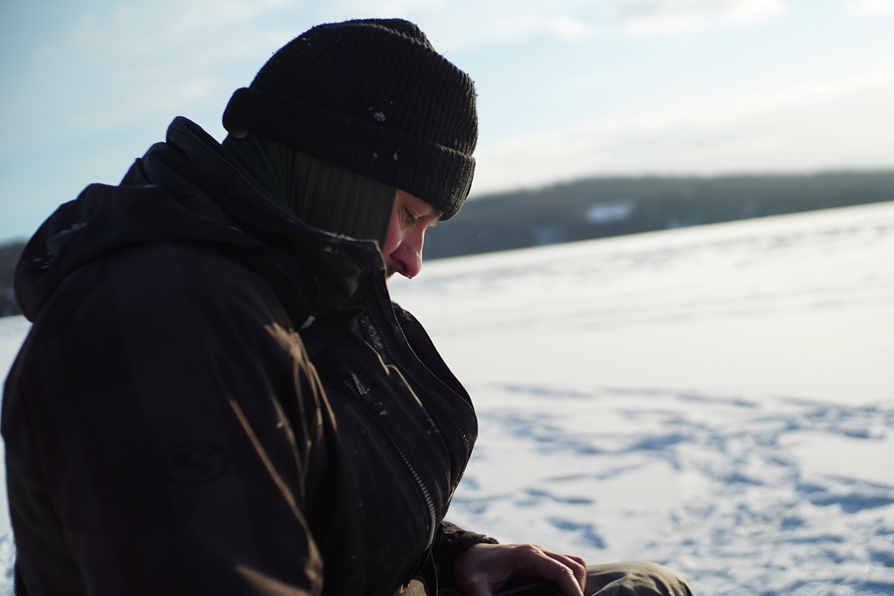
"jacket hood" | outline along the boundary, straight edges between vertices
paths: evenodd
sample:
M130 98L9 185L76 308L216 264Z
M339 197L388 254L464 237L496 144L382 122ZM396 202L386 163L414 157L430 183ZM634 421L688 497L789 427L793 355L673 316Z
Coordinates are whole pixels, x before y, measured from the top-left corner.
M33 322L68 272L113 251L155 242L180 242L210 244L267 278L298 326L310 315L317 317L343 306L356 292L365 273L380 277L383 290L386 271L376 243L336 236L308 226L283 207L208 134L187 118L177 117L169 127L165 142L153 145L142 158L137 159L118 186L91 184L73 201L63 204L43 223L25 247L16 269L15 289L17 301L26 317Z

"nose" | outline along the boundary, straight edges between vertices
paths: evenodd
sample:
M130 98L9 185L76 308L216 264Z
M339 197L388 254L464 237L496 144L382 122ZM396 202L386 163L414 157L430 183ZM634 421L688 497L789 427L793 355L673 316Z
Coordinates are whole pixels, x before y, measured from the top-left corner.
M418 275L421 270L422 264L422 253L424 242L424 229L419 231L413 231L406 234L403 238L401 243L392 254L392 258L398 263L398 272L410 279Z

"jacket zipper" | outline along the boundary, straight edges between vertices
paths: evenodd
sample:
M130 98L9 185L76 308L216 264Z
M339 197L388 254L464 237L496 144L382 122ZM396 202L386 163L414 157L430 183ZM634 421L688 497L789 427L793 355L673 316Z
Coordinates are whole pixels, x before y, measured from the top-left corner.
M446 406L441 398L429 392L412 371L400 360L392 349L387 338L380 331L379 321L374 320L373 324L379 333L382 344L391 360L400 370L404 375L412 381L414 386L431 399L439 403L441 407L462 438L466 453L466 464L468 464L470 449L469 441L467 435L462 427ZM366 310L374 319L377 318L374 309L372 309L367 294L364 298Z
M376 311L371 306L368 292L364 292L363 299L366 313L368 313L372 324L386 352L391 360L408 379L412 382L414 386L428 397L438 403L462 438L465 449L465 462L454 486L458 486L464 474L465 469L468 465L471 454L469 440L464 430L440 397L429 392L416 376L397 356L386 337L382 332ZM444 515L449 509L455 491L451 491L444 508Z
M426 550L432 547L434 536L438 522L436 511L430 492L425 483L379 416L363 396L371 391L367 389L361 392L354 379L345 379L345 384L353 396L363 407L389 441L415 480L426 502L430 518L430 530Z

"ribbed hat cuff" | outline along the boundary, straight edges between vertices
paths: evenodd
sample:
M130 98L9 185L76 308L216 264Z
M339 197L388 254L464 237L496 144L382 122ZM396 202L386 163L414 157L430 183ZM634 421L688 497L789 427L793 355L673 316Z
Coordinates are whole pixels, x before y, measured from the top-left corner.
M442 145L388 128L386 124L369 122L294 98L257 89L241 88L234 93L223 115L223 126L234 135L249 132L279 141L318 158L335 164L415 195L443 212L442 220L450 219L458 212L470 189L475 167L474 159Z

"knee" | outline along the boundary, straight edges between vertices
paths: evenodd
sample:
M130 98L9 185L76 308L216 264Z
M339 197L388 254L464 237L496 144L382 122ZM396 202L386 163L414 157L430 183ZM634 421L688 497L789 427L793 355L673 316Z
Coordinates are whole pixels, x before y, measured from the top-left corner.
M662 565L646 561L637 561L643 571L644 576L648 577L652 586L657 589L660 594L668 596L691 596L691 591L688 585L682 577L674 571Z
M691 590L684 580L675 572L664 566L646 561L629 561L625 562L588 566L587 594L593 596L691 596Z

